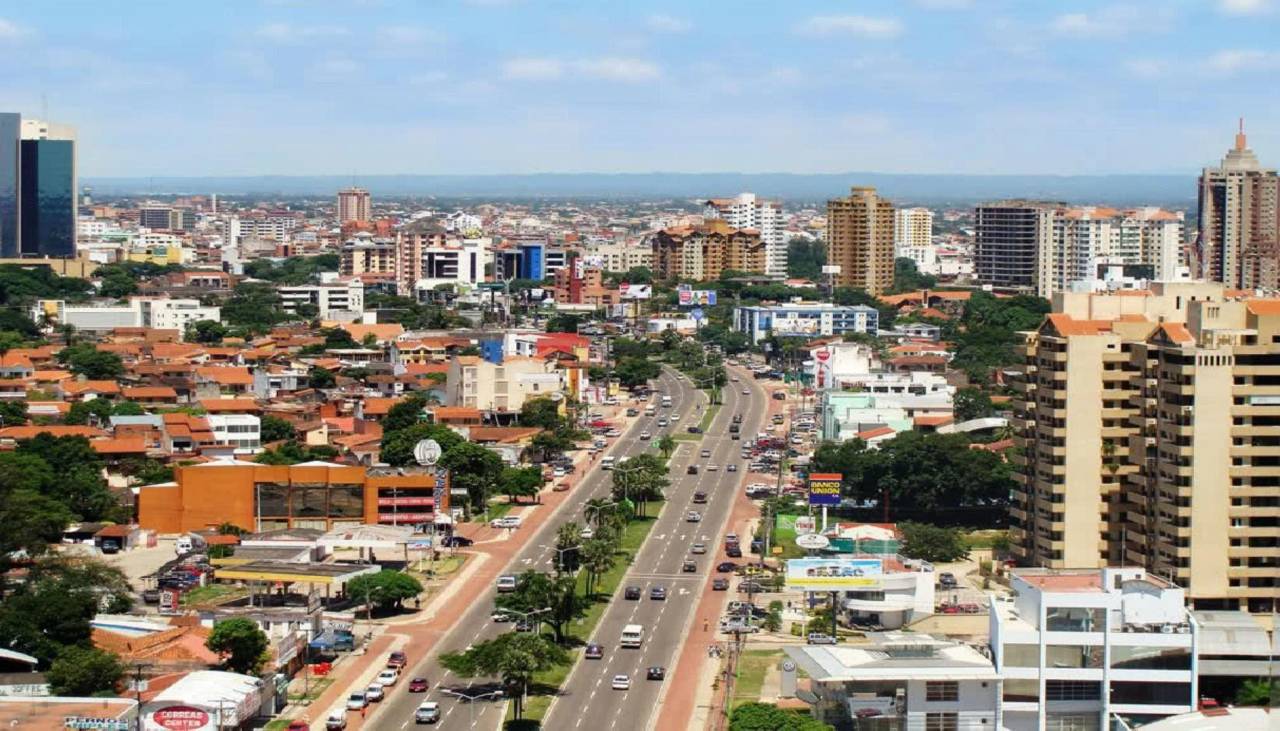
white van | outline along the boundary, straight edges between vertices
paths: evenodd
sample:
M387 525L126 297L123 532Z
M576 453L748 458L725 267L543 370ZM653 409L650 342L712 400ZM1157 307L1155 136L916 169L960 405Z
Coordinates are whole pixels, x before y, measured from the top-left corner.
M612 470L614 466L615 462L615 457L611 455L603 458L601 462L601 468L604 470Z
M642 625L636 624L631 624L626 626L622 629L620 644L622 648L640 648L642 644L644 631Z

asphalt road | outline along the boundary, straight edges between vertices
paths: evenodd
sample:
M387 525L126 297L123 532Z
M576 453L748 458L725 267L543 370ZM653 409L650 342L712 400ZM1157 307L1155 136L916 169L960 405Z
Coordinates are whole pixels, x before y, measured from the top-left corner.
M442 718L437 727L499 729L504 718L506 702L492 698L469 703L445 692L450 689L473 695L498 687L495 683L459 678L444 670L437 661L439 654L461 650L514 629L514 623L495 623L490 620L496 591L491 588L461 616L427 656L401 676L405 679L389 691L386 699L372 707L364 728L402 729L414 724L414 712L424 700L440 702ZM701 417L695 406L705 404L705 396L685 380L677 380L672 371L665 371L659 380L659 390L672 397L672 407L657 409L653 417L641 416L607 453L619 460L654 449L653 445L663 434L684 432L687 426L697 424ZM590 499L609 496L611 489L610 473L599 469L598 460L552 519L545 522L529 542L504 569L503 574L517 574L530 569L551 571L553 567L555 534L561 524L573 520L585 525L583 507ZM407 693L408 679L426 676L432 685L429 693ZM657 419L679 413L681 420L664 428L658 426ZM651 441L641 441L638 436L645 431L652 433Z
M664 682L646 680L646 668L662 665L670 674L677 660L681 642L692 623L704 620L694 616L708 572L713 572L735 494L746 476L745 463L740 456L742 441L731 440L728 430L734 414L743 413L742 435L753 435L760 431L767 409L767 395L746 372L730 370L741 378L725 390L725 402L701 443L683 443L673 458L667 506L629 570L622 586L641 586L641 601L625 601L619 592L590 640L603 646L604 659L579 661L545 720L542 728L568 731L574 729L597 731L643 730L649 726ZM644 643L640 649L622 649L618 643L623 628L630 623L644 626ZM630 676L630 690L612 690L611 679L620 673ZM649 588L660 585L668 590L666 601L649 599ZM693 505L692 496L695 491L708 492L709 499L706 505ZM697 573L682 573L684 559L692 558L698 565ZM693 542L706 543L707 554L690 555ZM703 513L701 523L685 521L689 509ZM699 475L685 474L689 463L699 464ZM737 464L739 472L726 472L726 464ZM719 471L706 472L706 464L717 464ZM709 459L699 456L704 448L712 451ZM750 396L740 394L743 387L750 391ZM751 537L742 537L744 547ZM708 617L712 624L720 617Z

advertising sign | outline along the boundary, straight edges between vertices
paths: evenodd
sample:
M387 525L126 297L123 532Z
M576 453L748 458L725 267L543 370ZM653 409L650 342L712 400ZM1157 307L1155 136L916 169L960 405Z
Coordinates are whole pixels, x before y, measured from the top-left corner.
M842 475L838 473L814 473L809 476L809 505L816 505L835 506L840 504L840 490Z
M179 603L180 596L178 591L165 589L160 592L159 605L159 611L162 613L171 613L177 611Z
M625 282L619 284L620 299L643 300L651 299L652 295L652 286L645 284L629 284Z
M158 709L152 713L152 722L162 728L172 731L187 731L206 728L210 721L209 713L201 709L190 706L180 705L175 705Z
M803 336L818 335L820 331L820 318L785 315L780 315L773 318L771 328L773 334L784 336Z
M680 306L713 306L717 304L717 292L714 290L702 290L682 289L678 291L678 301Z
M837 591L867 587L876 585L878 578L883 573L881 559L804 558L786 560L786 588L807 591Z
M815 533L799 534L795 541L797 546L809 550L821 550L829 546L829 541L825 536Z
M794 526L796 534L801 534L814 533L816 529L816 519L812 516L797 516L794 522Z

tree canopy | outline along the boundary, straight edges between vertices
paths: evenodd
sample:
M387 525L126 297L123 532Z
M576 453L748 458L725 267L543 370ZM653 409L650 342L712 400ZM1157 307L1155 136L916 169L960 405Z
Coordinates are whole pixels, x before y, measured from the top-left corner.
M59 696L88 697L101 694L113 696L117 684L124 673L124 668L117 655L96 648L71 645L64 648L52 663L46 675L52 693Z
M819 240L812 241L799 237L795 237L788 240L787 259L787 273L789 277L805 279L813 281L822 281L822 268L826 263L826 244Z
M419 595L424 590L420 582L409 574L392 570L382 570L377 573L358 576L347 583L346 590L349 596L375 604L385 610L401 607L406 599L411 599Z
M776 731L782 729L789 731L827 731L833 727L802 714L778 708L776 705L756 702L749 702L735 707L730 717L729 727L730 731Z
M504 467L502 459L496 452L474 443L463 441L444 451L439 464L450 471L451 485L456 488L466 489L472 510L478 512L483 510Z
M56 357L59 362L67 365L72 372L89 380L116 380L125 372L122 360L118 354L98 350L93 344L80 343L61 349Z
M567 651L551 640L539 634L510 632L501 634L493 639L475 644L463 652L446 653L440 656L440 664L446 669L461 677L468 678L481 677L499 677L516 701L516 718L520 717L523 711L522 704L523 692L518 692L531 681L535 673L546 671L560 665L568 664L571 659Z
M245 674L255 674L261 667L269 646L269 639L263 630L252 620L245 618L231 618L217 622L205 643L207 648L223 657L225 667L230 671Z
M955 562L967 557L969 552L961 530L954 527L941 527L926 523L912 522L901 522L899 527L903 535L902 553L906 556L932 562Z

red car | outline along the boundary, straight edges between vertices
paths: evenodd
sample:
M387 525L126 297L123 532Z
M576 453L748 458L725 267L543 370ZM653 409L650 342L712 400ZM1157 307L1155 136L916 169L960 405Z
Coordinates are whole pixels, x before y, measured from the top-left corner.
M414 693L424 693L428 691L429 685L427 678L423 677L412 678L409 683L408 688L409 692Z
M399 669L407 665L407 655L403 652L398 651L390 653L386 666Z
M307 722L302 720L293 720L287 725L286 731L309 731L309 726Z

